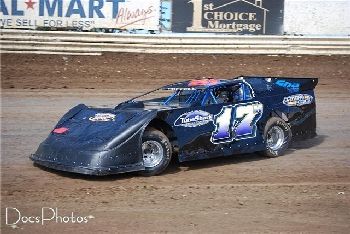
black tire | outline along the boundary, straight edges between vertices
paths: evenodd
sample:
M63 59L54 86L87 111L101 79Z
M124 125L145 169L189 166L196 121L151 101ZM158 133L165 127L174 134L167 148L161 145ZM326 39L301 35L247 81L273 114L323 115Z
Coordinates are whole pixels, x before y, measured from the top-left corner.
M276 117L271 117L267 122L265 126L264 133L264 139L266 142L266 150L262 152L263 155L267 157L277 157L283 155L288 148L292 138L292 133L290 127L283 119ZM272 143L276 142L276 144Z
M140 174L144 176L150 176L157 175L163 172L167 167L171 161L172 151L171 143L165 134L158 130L151 128L145 129L142 139L142 144L143 158L145 167L145 171L140 171ZM149 158L145 155L159 155L160 157L157 156L159 162L151 165ZM161 152L155 154L148 152L144 152L150 149L153 150L151 146L155 146L156 152Z

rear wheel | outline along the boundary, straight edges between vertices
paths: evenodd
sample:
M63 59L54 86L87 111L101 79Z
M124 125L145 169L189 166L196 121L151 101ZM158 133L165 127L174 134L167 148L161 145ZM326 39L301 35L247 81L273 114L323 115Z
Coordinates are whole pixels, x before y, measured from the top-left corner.
M143 176L151 176L159 174L164 171L169 164L171 160L172 151L170 142L166 135L160 131L152 128L150 128L145 130L142 141L142 145L143 159L145 170L140 172Z
M267 122L264 131L264 138L266 142L266 150L262 152L265 156L270 157L277 157L283 155L287 149L289 145L292 138L292 134L291 130L289 126L283 119L276 117L271 117Z

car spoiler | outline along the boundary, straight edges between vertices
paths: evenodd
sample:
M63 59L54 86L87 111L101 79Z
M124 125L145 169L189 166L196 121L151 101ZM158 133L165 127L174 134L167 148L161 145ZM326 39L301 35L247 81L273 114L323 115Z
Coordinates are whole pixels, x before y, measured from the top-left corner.
M284 87L288 89L293 89L301 91L311 90L315 88L318 83L318 78L303 78L283 77L259 77L247 76L243 76L239 78L250 79L264 79L267 81L272 82L282 87Z

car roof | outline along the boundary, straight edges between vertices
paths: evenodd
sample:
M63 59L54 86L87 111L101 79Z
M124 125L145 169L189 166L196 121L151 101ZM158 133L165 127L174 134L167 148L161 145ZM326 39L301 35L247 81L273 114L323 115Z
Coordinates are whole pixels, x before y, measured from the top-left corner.
M198 79L185 81L168 85L165 86L161 89L170 90L203 90L208 88L224 86L230 84L238 84L240 80L236 78L234 79L228 80L224 79L206 78L202 78L204 79Z

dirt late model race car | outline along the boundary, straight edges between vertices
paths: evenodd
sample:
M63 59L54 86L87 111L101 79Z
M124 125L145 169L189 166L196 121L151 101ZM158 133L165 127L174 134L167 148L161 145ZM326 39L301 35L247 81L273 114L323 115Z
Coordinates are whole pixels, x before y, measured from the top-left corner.
M316 110L314 89L318 82L317 78L292 78L246 77L241 76L230 80L208 79L186 81L165 86L122 103L111 109L87 107L83 104L78 105L66 113L57 124L54 129L31 157L36 164L58 170L85 174L96 175L114 174L124 172L139 171L145 175L155 175L164 171L168 165L173 155L177 156L180 162L194 160L245 153L259 152L268 157L277 157L284 153L293 139L303 139L310 138L316 135Z

